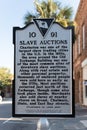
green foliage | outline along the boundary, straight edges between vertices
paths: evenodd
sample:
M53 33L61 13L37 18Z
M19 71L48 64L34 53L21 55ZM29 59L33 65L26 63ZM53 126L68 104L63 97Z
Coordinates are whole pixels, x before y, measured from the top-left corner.
M30 22L31 22L34 17L35 19L35 15L30 13L31 12L27 12L26 16L25 17L25 25L26 25Z
M12 75L9 69L7 68L2 68L4 67L0 68L0 90L1 90L8 86L11 86Z
M38 0L36 0L34 1L35 5L36 12L37 13L33 14L29 12L26 14L24 20L25 18L25 22L23 23L27 24L32 21L33 18L54 18L56 22L58 22L62 25L66 27L66 26L73 25L73 21L71 21L71 17L73 12L72 8L67 6L63 7L60 6L62 5L58 2L53 1L55 0L46 0L48 1L44 0L40 1Z

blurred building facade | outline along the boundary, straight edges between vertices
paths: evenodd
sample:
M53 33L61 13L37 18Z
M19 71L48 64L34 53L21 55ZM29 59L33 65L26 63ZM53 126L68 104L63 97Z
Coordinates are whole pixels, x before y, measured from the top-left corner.
M75 19L76 25L75 31L76 37L75 43L73 45L73 61L74 75L73 73L75 84L75 102L80 104L83 105L87 105L87 0L80 0L80 2L76 15Z

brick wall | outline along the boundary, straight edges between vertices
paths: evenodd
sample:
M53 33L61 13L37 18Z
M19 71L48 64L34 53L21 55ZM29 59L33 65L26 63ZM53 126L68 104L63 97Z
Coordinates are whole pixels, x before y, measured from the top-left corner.
M87 57L87 0L80 0L80 2L76 15L75 19L76 25L75 32L76 36L76 40L73 46L73 53L74 51L73 55L74 59L73 58L74 70L75 88L75 102L78 103L83 104L83 74L82 63ZM83 37L85 37L84 41L83 38ZM85 46L83 49L84 44ZM84 35L83 33L84 31Z

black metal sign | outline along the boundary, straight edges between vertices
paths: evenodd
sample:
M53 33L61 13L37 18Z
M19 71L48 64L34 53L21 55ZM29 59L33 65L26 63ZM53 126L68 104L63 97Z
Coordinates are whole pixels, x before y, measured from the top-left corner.
M74 116L74 99L72 81L72 50L72 28L65 28L59 25L58 23L54 22L54 19L34 19L30 24L25 27L22 28L16 27L13 28L13 32L14 52L14 76L13 97L13 116L65 116Z

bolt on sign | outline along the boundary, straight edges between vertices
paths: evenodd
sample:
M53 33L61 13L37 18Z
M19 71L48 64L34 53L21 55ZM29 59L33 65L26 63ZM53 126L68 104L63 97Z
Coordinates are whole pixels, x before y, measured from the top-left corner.
M62 117L73 117L74 115L74 96L72 82L72 72L73 74L72 65L72 30L74 30L70 27L66 28L63 27L59 24L55 22L54 23L54 19L33 19L33 22L31 22L26 26L22 28L18 27L13 27L13 32L14 54L14 75L13 96L13 116L16 117L22 116L28 117L32 116L53 117L57 116Z

